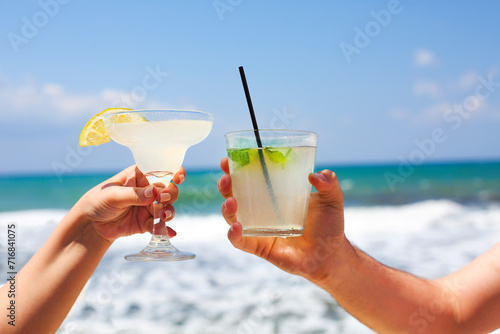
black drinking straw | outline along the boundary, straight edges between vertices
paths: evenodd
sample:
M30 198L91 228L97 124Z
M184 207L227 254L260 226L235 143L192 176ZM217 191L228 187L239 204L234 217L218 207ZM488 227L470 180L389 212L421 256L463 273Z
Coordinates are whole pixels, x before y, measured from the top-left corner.
M262 149L262 145L258 128L257 122L254 111L253 106L250 95L246 79L243 67L241 66L240 65L239 70L240 74L248 106L251 118L258 147Z
M249 110L253 126L257 144L258 148L263 148L258 127L248 87L244 71L243 66L239 66L239 71L243 86ZM262 149L258 150L259 157L267 187L269 192L274 209L277 215L279 220L282 221L282 219L277 201L275 196L273 190L266 163L264 157Z

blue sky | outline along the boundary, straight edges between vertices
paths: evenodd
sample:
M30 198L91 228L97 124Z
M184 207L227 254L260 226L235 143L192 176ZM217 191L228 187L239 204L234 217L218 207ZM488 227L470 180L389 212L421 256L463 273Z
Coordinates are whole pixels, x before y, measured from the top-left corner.
M104 170L119 170L133 163L130 151L114 143L83 150L78 147L79 133L89 118L107 107L166 108L187 108L207 111L214 115L214 128L208 139L188 150L184 166L191 168L216 167L224 153L224 134L232 130L249 129L251 125L237 66L244 66L260 128L281 127L314 131L319 134L318 164L400 163L406 161L415 164L447 160L500 159L500 43L498 39L500 3L491 1L326 1L275 1L213 0L192 2L176 1L91 1L49 0L15 2L0 0L0 173L73 173Z

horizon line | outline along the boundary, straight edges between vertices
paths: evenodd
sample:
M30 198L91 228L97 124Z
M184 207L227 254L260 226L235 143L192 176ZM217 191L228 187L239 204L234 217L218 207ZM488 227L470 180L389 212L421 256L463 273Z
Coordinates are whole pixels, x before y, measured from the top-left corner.
M114 169L110 168L100 169L79 170L74 172L69 172L63 175L59 176L53 171L48 170L30 171L0 171L0 178L17 178L56 177L63 178L75 176L110 175L116 174L127 167ZM368 161L366 162L352 161L350 162L316 162L315 169L324 168L351 168L374 167L393 167L401 165L402 161ZM444 159L432 160L418 164L410 164L416 168L423 166L460 164L491 164L500 163L500 157L492 158L474 158ZM190 166L186 167L187 173L199 173L211 171L221 171L218 166Z

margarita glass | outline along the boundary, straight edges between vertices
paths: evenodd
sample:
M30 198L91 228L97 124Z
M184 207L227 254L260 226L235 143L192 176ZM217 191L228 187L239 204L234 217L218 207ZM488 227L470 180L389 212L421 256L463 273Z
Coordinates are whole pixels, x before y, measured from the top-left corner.
M104 122L107 132L114 141L129 148L133 154L135 162L140 170L147 178L150 184L161 183L167 186L182 163L187 149L205 139L211 131L213 119L211 114L199 111L179 110L132 110L109 113L104 116ZM169 241L165 224L156 216L160 216L154 212L154 226L151 241L140 253L124 256L127 261L180 261L194 258L195 254L178 250ZM153 205L154 210L158 209L157 200Z

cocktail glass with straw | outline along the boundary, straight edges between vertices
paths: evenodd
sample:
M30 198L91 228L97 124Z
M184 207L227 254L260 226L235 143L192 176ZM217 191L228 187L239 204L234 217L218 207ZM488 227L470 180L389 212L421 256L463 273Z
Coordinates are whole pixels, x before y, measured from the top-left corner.
M185 110L132 110L105 114L103 119L107 132L114 141L129 148L132 152L137 166L146 177L151 184L160 182L167 186L175 173L181 166L187 149L205 139L211 131L213 120L212 115L206 112ZM170 243L165 223L160 220L158 212L154 212L154 223L151 241L143 250L135 254L124 256L127 261L176 261L193 259L195 254L178 250ZM156 200L153 206L154 210L159 210Z
M301 235L304 228L311 187L308 181L308 174L313 172L316 151L317 135L311 132L284 130L265 130L259 129L257 123L243 67L239 67L240 74L254 130L250 131L237 131L226 134L226 146L228 154L229 166L233 187L233 195L238 202L237 218L243 228L243 236L280 236L284 237Z
M313 172L316 150L317 135L313 132L290 130L266 129L259 129L259 136L263 147L256 144L255 131L251 130L229 132L225 135L227 152L232 185L232 195L236 199L238 208L236 214L237 220L241 223L244 236L271 236L290 237L302 235L305 225L307 209L310 196L311 186L308 180L308 175Z

